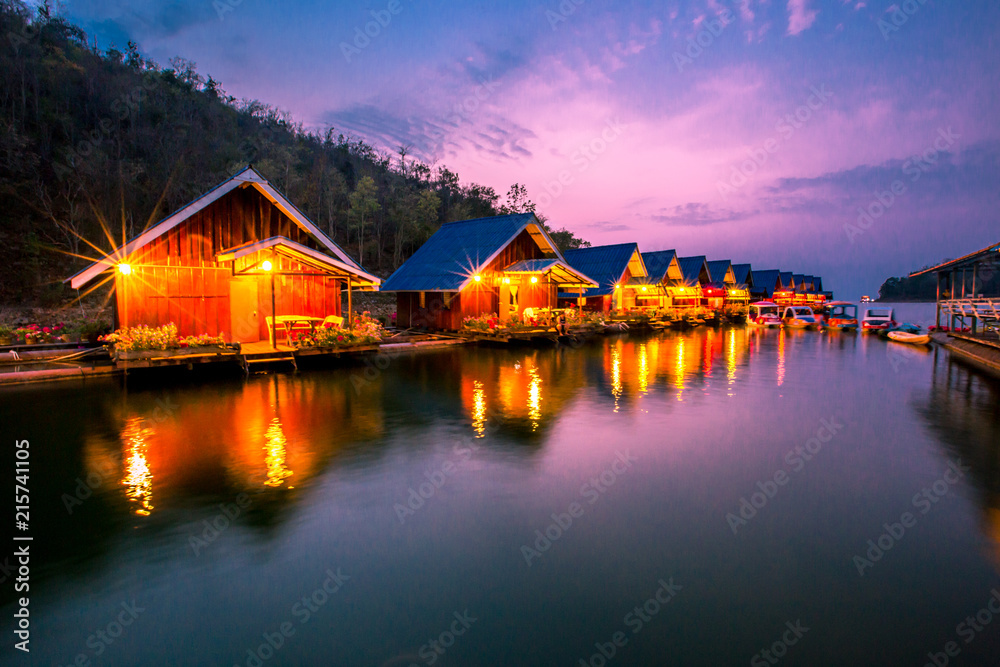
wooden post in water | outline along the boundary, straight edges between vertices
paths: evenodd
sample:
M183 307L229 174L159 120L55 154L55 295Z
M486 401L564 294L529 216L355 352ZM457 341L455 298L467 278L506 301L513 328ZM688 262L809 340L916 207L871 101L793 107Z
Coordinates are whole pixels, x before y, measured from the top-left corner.
M272 267L270 272L271 306L271 312L272 324L270 328L271 334L271 340L272 348L276 350L276 328L277 324L276 317L275 277L275 274L278 269L276 252L272 248Z
M941 325L940 315L941 316L941 272L935 272L936 278L936 327L939 329Z

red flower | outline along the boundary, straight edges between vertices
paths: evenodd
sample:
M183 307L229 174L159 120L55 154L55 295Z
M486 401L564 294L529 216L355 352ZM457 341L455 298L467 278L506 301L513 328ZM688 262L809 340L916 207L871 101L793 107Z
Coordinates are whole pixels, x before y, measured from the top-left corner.
M180 342L180 346L181 348L185 348L189 347L189 346L188 342L184 341L182 341Z
M343 342L345 339L343 335L338 335L337 339L339 342Z
M41 330L45 333L51 333L52 331L49 327L45 327Z

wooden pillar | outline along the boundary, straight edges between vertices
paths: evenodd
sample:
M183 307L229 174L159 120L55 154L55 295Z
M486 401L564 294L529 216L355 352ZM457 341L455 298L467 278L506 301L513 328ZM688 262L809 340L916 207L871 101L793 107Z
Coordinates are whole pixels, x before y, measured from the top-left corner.
M348 311L349 331L353 331L353 315L352 292L352 279L349 273L347 278L348 300Z
M978 268L979 264L978 263L973 266L972 279L972 298L976 298L977 292L977 282Z
M276 329L277 325L276 316L275 278L275 274L278 270L276 252L272 249L272 267L270 273L271 309L271 314L272 322L269 328L272 348L276 350Z
M966 269L963 268L962 273L962 289L961 291L963 300L966 296Z
M941 276L940 272L935 272L936 280L936 327L940 329L941 323Z

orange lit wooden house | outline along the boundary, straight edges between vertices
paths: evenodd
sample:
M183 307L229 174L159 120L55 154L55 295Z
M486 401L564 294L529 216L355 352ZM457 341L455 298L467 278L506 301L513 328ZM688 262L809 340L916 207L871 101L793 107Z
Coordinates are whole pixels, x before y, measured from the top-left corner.
M315 225L253 168L247 168L67 280L74 289L113 283L116 327L143 325L154 327L174 322L180 336L205 334L223 335L228 342L254 342L270 338L268 318L341 316L344 290L377 290L380 280L366 271Z
M569 265L534 214L525 213L490 217L444 224L437 232L385 281L380 290L397 293L397 325L403 327L422 327L445 330L459 330L467 317L495 314L502 320L522 318L525 310L555 308L559 291L581 291L596 285L594 281Z
M579 304L589 310L603 312L628 310L639 306L637 297L644 289L648 292L649 287L645 280L648 274L642 256L636 243L626 243L611 245L579 248L565 252L566 260L577 270L593 278L598 284L594 287L587 290Z

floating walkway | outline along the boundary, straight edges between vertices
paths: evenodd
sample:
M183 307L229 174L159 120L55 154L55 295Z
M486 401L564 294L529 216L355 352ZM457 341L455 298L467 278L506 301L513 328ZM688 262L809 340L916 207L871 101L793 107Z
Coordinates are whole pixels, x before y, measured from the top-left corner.
M988 337L981 334L955 333L948 334L933 334L934 341L951 352L958 359L976 367L996 377L1000 377L1000 340L995 336Z

